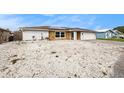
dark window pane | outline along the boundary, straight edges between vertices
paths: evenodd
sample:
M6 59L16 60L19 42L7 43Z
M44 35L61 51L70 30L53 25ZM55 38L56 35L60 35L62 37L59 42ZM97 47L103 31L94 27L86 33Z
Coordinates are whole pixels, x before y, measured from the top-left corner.
M56 37L60 37L60 32L56 32Z
M65 37L65 36L64 32L61 32L61 37Z

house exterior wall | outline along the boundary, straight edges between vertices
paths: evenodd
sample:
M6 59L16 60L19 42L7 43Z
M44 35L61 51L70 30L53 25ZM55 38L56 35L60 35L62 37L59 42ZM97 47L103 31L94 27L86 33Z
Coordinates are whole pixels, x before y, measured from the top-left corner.
M94 33L85 32L73 31L75 32L60 30L61 31L57 30L55 31L54 29L53 31L51 30L49 31L22 31L22 37L23 39L21 40L41 40L43 36L43 39L48 38L50 39L48 40L61 40L59 39L64 40L87 40L96 39L96 34ZM56 32L65 32L65 37L56 37ZM73 34L73 39L72 36L72 32ZM33 37L34 35L34 39Z
M106 38L113 38L111 37L115 36L115 34L109 31L107 31L105 35L106 35Z
M72 39L72 32L67 31L65 33L65 37L63 38L56 38L55 35L55 31L50 31L49 34L49 39L52 40L60 40L58 39L64 40L89 40L96 39L96 34L94 33L80 32L73 32L74 34L74 38Z
M104 32L97 32L96 34L96 38L106 38L106 33Z
M49 31L49 40L55 40L55 31Z
M57 31L49 31L49 39L52 40L71 40L71 32L67 31L59 31L55 30ZM65 33L65 37L61 37L60 39L60 37L56 37L56 32L64 32Z
M44 39L49 37L49 35L48 31L24 31L22 32L23 36L22 34L23 40L33 40L33 35L35 39L38 40Z
M96 34L94 33L82 32L80 33L81 37L80 35L81 38L79 39L84 40L92 40L96 39Z
M67 40L71 40L71 32L67 31L66 34L66 38Z
M105 32L97 32L96 35L97 38L113 38L111 37L115 36L115 34L109 31Z

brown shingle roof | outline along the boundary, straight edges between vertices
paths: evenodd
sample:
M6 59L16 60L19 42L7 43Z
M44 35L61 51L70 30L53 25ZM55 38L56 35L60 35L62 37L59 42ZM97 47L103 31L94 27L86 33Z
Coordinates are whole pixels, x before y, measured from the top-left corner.
M74 31L87 32L94 32L95 34L95 31L87 29L77 28L64 27L60 27L50 26L37 26L33 27L22 27L21 29L24 31L33 31L34 30L39 31L44 30L44 31L57 30L61 30L70 31Z

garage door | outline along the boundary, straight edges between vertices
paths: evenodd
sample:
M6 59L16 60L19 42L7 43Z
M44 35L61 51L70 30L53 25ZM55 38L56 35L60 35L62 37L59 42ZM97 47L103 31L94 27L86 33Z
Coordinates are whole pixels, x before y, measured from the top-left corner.
M91 33L81 32L81 40L91 40L96 39L96 34L95 33Z

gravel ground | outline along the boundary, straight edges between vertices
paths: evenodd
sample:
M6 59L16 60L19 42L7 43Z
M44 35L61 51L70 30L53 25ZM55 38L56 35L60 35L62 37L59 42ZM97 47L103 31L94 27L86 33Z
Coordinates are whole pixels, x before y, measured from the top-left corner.
M0 77L11 78L19 78L23 77L28 78L35 78L39 77L46 78L83 78L98 78L117 77L124 77L124 66L123 61L124 47L124 43L117 42L103 41L96 41L98 40L92 41L64 41L60 40L56 41L47 41L43 40L45 41L31 41L13 42L5 43L0 45Z

